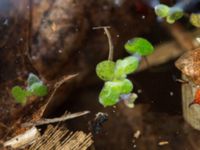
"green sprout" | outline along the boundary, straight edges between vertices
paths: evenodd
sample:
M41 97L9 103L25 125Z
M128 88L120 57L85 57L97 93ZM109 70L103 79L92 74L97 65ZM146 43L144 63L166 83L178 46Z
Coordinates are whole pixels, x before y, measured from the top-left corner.
M122 59L118 59L115 63L113 60L105 60L97 64L96 69L96 73L98 77L104 81L105 81L103 88L100 93L99 97L99 101L104 107L111 106L112 106L118 103L121 99L127 100L125 104L129 107L133 107L134 105L133 103L137 97L136 93L131 93L133 89L133 85L131 81L127 79L127 75L133 73L138 69L140 61L142 56L146 56L150 54L154 51L154 48L150 42L143 38L137 37L128 41L124 46L127 52L131 54L131 55Z
M139 38L141 37L137 38L134 38L128 41L124 46L127 52L131 54L137 53L138 54L142 56L146 56L151 54L154 50L154 48L151 43L147 40L143 38Z
M184 13L182 8L176 7L171 7L169 12L169 16L168 14L166 21L171 24L172 24L177 20L183 17Z
M190 23L194 26L200 28L200 13L192 13L190 16Z
M170 24L172 24L179 19L183 17L184 13L183 9L177 6L170 7L166 5L162 4L159 4L155 6L154 9L157 16L162 18L166 18L166 21Z
M127 57L122 60L120 59L116 61L116 65L115 69L114 74L115 79L122 79L126 78L127 75L133 73L138 68L139 64L139 59L137 57L133 56L129 56Z
M100 62L96 67L96 72L100 79L105 80L103 81L108 81L113 79L114 77L115 64L114 62L109 60L107 60Z
M170 7L166 5L162 4L157 4L159 5L156 5L154 9L155 9L155 11L156 15L162 18L164 18L168 16L170 9Z
M43 83L37 76L32 73L30 73L27 80L27 85L26 89L24 89L19 86L14 86L11 91L11 93L17 103L19 103L23 105L25 105L27 101L28 97L32 96L36 96L41 97L46 96L48 92L48 90L47 86L43 84Z
M26 103L27 99L27 97L29 94L27 91L18 86L14 86L16 87L13 87L11 92L13 97L14 97L17 103L20 103L24 105Z

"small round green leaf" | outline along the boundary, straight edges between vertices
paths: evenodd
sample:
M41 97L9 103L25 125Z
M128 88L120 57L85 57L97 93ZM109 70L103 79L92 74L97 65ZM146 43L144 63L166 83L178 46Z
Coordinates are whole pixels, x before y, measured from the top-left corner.
M124 61L120 59L118 60L117 60L114 74L114 79L122 79L126 78L125 68L124 64L125 65Z
M33 95L42 97L43 96L47 95L48 91L47 87L41 82L38 82L33 84L29 87L29 91L33 93Z
M131 81L127 79L125 79L121 81L122 83L121 90L120 94L129 94L133 89L133 85Z
M142 56L150 55L152 52L153 54L154 48L151 43L147 40L143 38L137 37L138 38L134 38L130 40L125 44L125 48L128 53L132 54L136 53Z
M133 56L130 56L123 59L124 60L119 60L116 62L115 73L115 78L118 79L126 78L126 75L132 73L137 69L139 65L139 61L137 57Z
M106 82L101 92L100 93L99 97L99 101L104 107L111 106L115 105L119 100L119 98L121 90L121 86L118 85L118 83L107 81L109 82Z
M30 73L27 80L28 84L28 88L29 87L33 84L41 81L40 80L36 75L34 75L36 74Z
M171 24L175 22L177 20L183 17L184 13L182 8L177 7L173 7L171 8L170 9L168 17L167 15L167 20L166 21Z
M96 69L96 73L98 76L100 78L105 81L107 81L112 80L114 76L115 64L114 62L109 60L104 60L106 61L103 61L98 64L97 63Z
M127 94L131 92L133 88L132 82L130 80L126 79L122 80L114 81L110 81L106 82L99 96L99 102L106 107L106 106L110 106L115 105L118 101L119 103L119 96L122 94Z
M159 4L154 7L156 15L162 18L166 17L167 16L168 16L170 8L166 5L162 4Z
M167 23L171 24L175 23L175 20L168 16L166 19Z
M21 88L22 87L16 86L12 88L11 93L13 97L14 97L16 102L24 105L26 103L27 97L26 91Z
M195 26L196 27L200 28L200 13L192 13L190 16L190 20L191 24Z

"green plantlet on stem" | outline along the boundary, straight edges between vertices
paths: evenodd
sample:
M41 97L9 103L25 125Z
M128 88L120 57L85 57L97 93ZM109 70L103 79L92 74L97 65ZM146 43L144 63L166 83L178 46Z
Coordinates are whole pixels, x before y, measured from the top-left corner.
M166 18L167 23L172 24L179 19L183 17L184 13L183 9L177 6L170 7L164 4L159 4L155 6L154 9L156 15L161 18Z
M27 80L27 85L26 89L24 89L19 86L15 86L12 88L11 93L17 103L19 103L23 105L25 105L27 101L28 97L33 96L43 97L44 96L48 94L48 90L46 85L44 85L42 81L35 75L32 73L30 73Z
M123 100L128 102L124 103L129 107L133 107L134 105L133 103L137 97L137 94L133 93L131 93L133 89L133 85L131 81L127 79L127 75L132 73L136 71L139 65L142 56L146 56L154 52L154 48L151 43L147 40L143 38L138 37L128 41L124 46L127 52L131 54L132 55L124 58L125 59L120 59L116 61L116 63L112 60L113 50L113 45L109 50L109 56L108 60L105 60L97 64L96 69L96 73L99 78L105 81L104 87L102 89L99 96L99 101L104 107L116 105L119 101L121 101L122 97L127 97ZM108 30L104 27L105 33L109 34ZM106 35L108 36L108 40L110 40L110 35ZM112 41L109 41L109 45L111 45Z

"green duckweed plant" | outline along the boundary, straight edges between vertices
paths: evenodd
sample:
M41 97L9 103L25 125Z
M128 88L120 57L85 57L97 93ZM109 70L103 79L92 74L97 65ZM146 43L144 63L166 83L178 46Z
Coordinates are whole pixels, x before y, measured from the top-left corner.
M176 6L170 7L164 4L159 4L155 6L154 9L157 16L161 18L165 18L168 23L171 24L175 23L175 21L176 21L181 18L182 18L184 14L184 10L180 7Z
M27 80L27 87L25 89L19 86L14 86L11 91L11 93L17 103L19 103L23 105L25 105L28 99L28 97L34 96L41 97L46 96L48 92L48 89L46 85L44 85L44 84L35 74L31 73L30 73Z
M184 16L184 10L183 6L189 4L182 4L182 8L181 5L177 5L170 7L164 4L157 4L154 8L155 14L159 17L165 19L167 23L172 24L176 22L178 20ZM189 20L192 25L198 28L200 27L200 13L191 13L189 16Z
M135 72L138 68L142 57L145 56L149 55L154 52L154 48L152 45L149 41L145 39L140 37L137 37L132 39L125 43L124 48L131 55L124 58L116 60L117 61L109 60L105 60L97 64L96 68L96 72L97 76L105 82L103 87L99 95L99 101L104 107L111 106L112 106L123 100L128 107L134 107L134 102L137 97L137 94L133 93L131 93L133 89L133 83L127 78L127 74L128 75Z

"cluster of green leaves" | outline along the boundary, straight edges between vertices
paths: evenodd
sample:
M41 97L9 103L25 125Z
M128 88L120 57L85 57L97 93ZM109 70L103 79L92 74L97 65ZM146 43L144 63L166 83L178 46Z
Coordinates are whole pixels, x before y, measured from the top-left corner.
M127 52L131 55L122 59L119 59L115 62L110 60L106 60L99 63L96 67L96 72L99 78L105 81L104 87L103 88L100 93L99 98L99 102L104 106L110 106L114 105L120 101L120 97L131 93L133 89L133 85L131 81L127 79L127 75L132 73L136 71L139 65L142 56L146 56L150 54L154 51L154 48L150 42L143 38L134 38L128 41L124 46ZM131 100L133 103L133 98ZM134 98L136 98L135 95Z
M156 15L161 18L166 18L166 21L171 24L172 24L177 20L183 17L184 13L183 9L177 6L170 7L164 4L159 4L154 7L154 8ZM200 13L193 13L191 14L190 15L190 23L194 26L198 28L200 28Z
M155 9L155 11L156 15L162 18L166 18L166 21L171 24L172 24L177 20L183 17L184 13L183 9L179 7L176 6L170 7L164 4L159 4L157 5L156 5L154 9Z
M26 104L27 100L28 97L33 96L43 97L43 96L47 95L48 91L47 86L43 84L43 83L37 76L32 73L30 73L27 80L27 85L26 89L21 88L23 87L18 86L14 86L11 91L11 93L17 103L19 103L23 105Z

